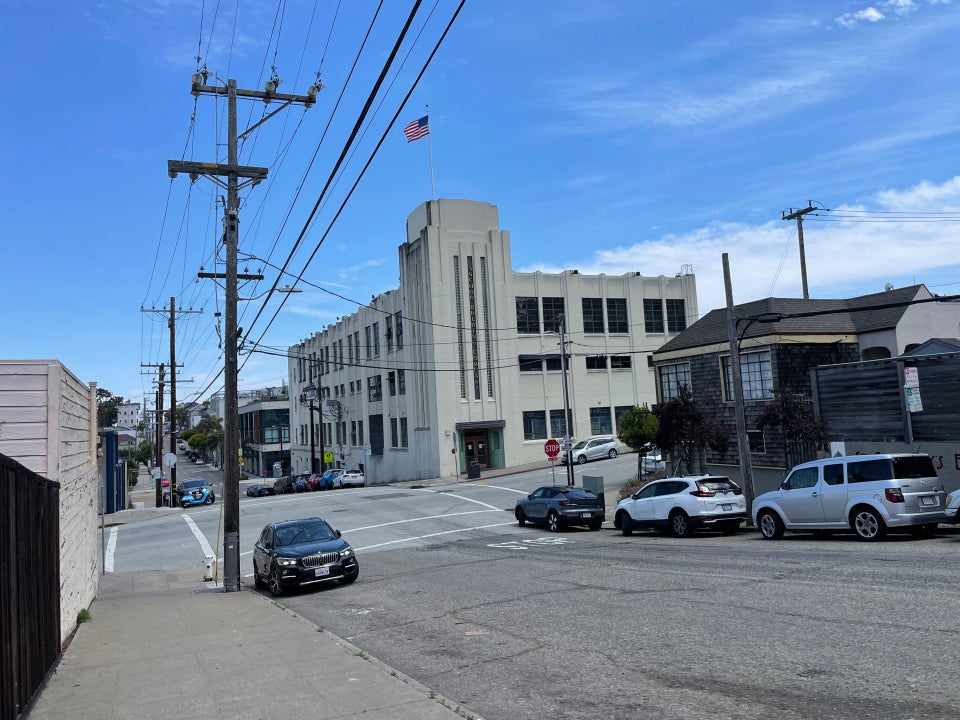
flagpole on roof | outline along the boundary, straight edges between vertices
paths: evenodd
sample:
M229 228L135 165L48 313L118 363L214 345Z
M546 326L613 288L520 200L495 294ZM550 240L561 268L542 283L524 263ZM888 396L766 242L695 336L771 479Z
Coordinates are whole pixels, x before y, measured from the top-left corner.
M432 150L432 139L430 134L427 135L428 141L428 147L430 168L431 186L431 192L432 200L436 200L433 165ZM429 119L429 104L425 105L427 116Z

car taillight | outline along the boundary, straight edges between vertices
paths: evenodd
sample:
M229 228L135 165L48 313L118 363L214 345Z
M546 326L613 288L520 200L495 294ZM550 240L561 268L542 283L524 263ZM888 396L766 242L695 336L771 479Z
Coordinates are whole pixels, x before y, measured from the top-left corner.
M694 490L690 492L691 495L699 497L713 497L717 494L715 492L698 489L699 490Z
M894 503L901 503L905 502L901 488L885 488L885 496L887 501Z
M565 506L573 504L571 501L567 500L560 500L559 502L558 500L558 505L563 506Z

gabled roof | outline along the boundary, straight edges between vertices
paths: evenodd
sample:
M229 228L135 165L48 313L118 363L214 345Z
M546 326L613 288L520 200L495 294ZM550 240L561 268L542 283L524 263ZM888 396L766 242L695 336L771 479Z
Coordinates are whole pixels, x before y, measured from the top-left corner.
M845 299L821 299L767 298L734 306L734 314L738 321L738 335L745 338L770 335L858 334L896 327L908 306L884 307L893 304L904 303L933 296L924 285L918 284L902 288ZM728 342L727 315L726 308L713 310L657 350L657 353L674 351ZM829 313L802 317L784 317L773 322L750 321L749 318L801 315L825 312Z
M951 338L931 338L909 351L903 354L907 356L913 356L934 355L960 353L960 340Z

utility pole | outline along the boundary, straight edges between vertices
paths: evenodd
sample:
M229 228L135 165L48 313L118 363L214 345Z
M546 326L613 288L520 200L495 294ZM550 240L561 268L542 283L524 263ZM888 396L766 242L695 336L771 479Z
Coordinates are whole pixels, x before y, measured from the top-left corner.
M728 254L723 252L722 259L726 298L728 334L730 349L730 362L734 397L739 456L743 487L748 515L752 517L752 503L755 496L748 435L746 427L745 408L742 385L742 377L731 281Z
M239 480L238 345L240 333L237 323L238 283L237 267L238 261L239 189L257 184L267 177L268 168L238 165L238 141L289 105L297 103L309 108L315 103L317 94L322 87L319 80L309 88L306 95L283 94L275 92L281 81L274 70L263 91L238 90L236 79L228 79L225 87L205 85L210 73L204 68L192 75L191 93L196 97L202 94L227 97L228 146L228 164L168 160L168 173L172 178L181 172L188 173L192 182L202 174L224 188L222 177L226 177L227 200L224 219L224 243L226 251L225 273L224 348L224 468L223 491L224 530L224 592L240 591L239 510ZM275 100L282 101L281 105L239 135L237 125L237 97L261 100L268 105Z
M803 216L809 213L820 209L813 206L812 201L808 201L808 207L796 210L782 211L782 220L791 220L796 219L797 223L801 274L803 299L809 299L809 295L807 278L803 232Z
M559 329L562 384L562 391L564 410L564 422L565 434L563 446L565 449L567 480L567 485L571 487L575 485L574 476L572 450L572 441L570 435L570 422L565 351L564 326L565 317L559 316Z

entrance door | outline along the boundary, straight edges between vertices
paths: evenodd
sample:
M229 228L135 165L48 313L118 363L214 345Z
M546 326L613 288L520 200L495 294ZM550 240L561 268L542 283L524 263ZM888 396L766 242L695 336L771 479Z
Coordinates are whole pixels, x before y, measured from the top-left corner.
M465 459L468 466L472 462L476 462L482 468L489 468L488 435L487 430L471 430L464 433L464 439Z

